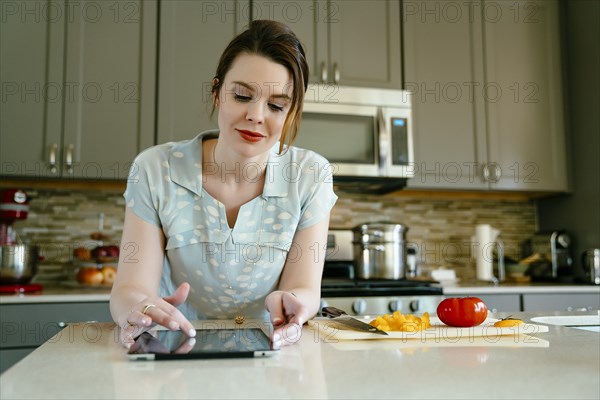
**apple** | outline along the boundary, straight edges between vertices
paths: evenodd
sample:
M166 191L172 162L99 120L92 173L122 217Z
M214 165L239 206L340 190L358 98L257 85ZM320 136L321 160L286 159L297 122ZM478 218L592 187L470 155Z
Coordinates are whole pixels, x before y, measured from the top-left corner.
M116 268L112 266L104 266L101 270L103 277L103 279L102 284L107 285L111 285L114 283L116 276L116 272L117 274Z
M91 260L91 251L88 249L84 247L78 247L73 250L73 256L78 259L82 261L87 261Z
M119 258L119 247L114 245L107 245L105 246L99 246L91 250L91 257L101 262L113 261Z
M94 268L82 267L84 268L80 268L76 276L77 281L80 283L95 286L101 285L104 279L104 276L101 270Z

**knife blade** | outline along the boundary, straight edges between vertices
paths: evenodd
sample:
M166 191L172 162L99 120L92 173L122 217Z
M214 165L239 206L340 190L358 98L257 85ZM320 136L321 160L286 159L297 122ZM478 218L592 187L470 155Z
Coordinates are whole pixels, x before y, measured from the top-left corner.
M354 318L350 316L344 311L335 307L329 306L327 307L323 307L321 313L322 315L330 318L336 322L349 327L355 330L366 332L373 333L381 335L388 336L386 332L378 329L366 323Z

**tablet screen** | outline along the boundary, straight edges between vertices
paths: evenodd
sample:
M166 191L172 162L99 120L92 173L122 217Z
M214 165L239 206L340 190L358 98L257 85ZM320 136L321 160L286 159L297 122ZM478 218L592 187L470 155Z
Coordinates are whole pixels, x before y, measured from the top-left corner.
M138 337L130 348L128 354L130 359L139 360L152 360L198 358L223 358L246 357L263 357L275 354L277 350L272 350L269 337L259 328L238 328L234 329L205 329L196 331L196 337L192 340L181 331L158 330L152 333L145 332Z

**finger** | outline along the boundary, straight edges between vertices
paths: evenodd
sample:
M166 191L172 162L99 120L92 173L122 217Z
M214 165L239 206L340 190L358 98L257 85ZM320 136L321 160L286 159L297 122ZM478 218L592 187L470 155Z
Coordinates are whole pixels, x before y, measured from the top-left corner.
M302 327L309 317L309 313L307 308L298 302L293 305L293 314L289 315L287 319L287 323L295 323Z
M142 311L132 310L128 316L126 322L127 324L145 329L151 327L153 323L153 320L151 316L143 313Z
M273 326L277 327L285 323L286 320L284 312L284 308L282 300L282 294L275 292L265 298L265 304L267 309L270 314L270 319Z
M189 283L185 282L179 286L171 296L164 297L163 299L169 303L176 307L184 303L188 296L189 295L190 287Z
M127 322L123 327L120 327L120 332L119 336L121 344L127 348L128 348L134 343L134 339L142 333L146 328L132 324L131 322Z
M295 323L290 323L276 329L273 334L273 347L276 348L280 348L280 347L293 344L300 340L302 333L302 325Z
M188 319L175 307L166 301L161 300L156 306L148 308L147 307L145 316L150 317L154 322L163 326L171 330L177 330L181 329L187 336L194 337L196 334L196 330Z

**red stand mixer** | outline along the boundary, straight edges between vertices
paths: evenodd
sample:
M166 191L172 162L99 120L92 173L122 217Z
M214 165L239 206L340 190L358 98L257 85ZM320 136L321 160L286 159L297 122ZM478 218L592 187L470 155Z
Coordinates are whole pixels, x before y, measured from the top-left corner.
M41 285L29 284L38 269L39 247L22 243L15 230L14 223L19 220L24 220L28 217L30 197L21 189L1 189L0 194L0 293L18 293L42 290Z

